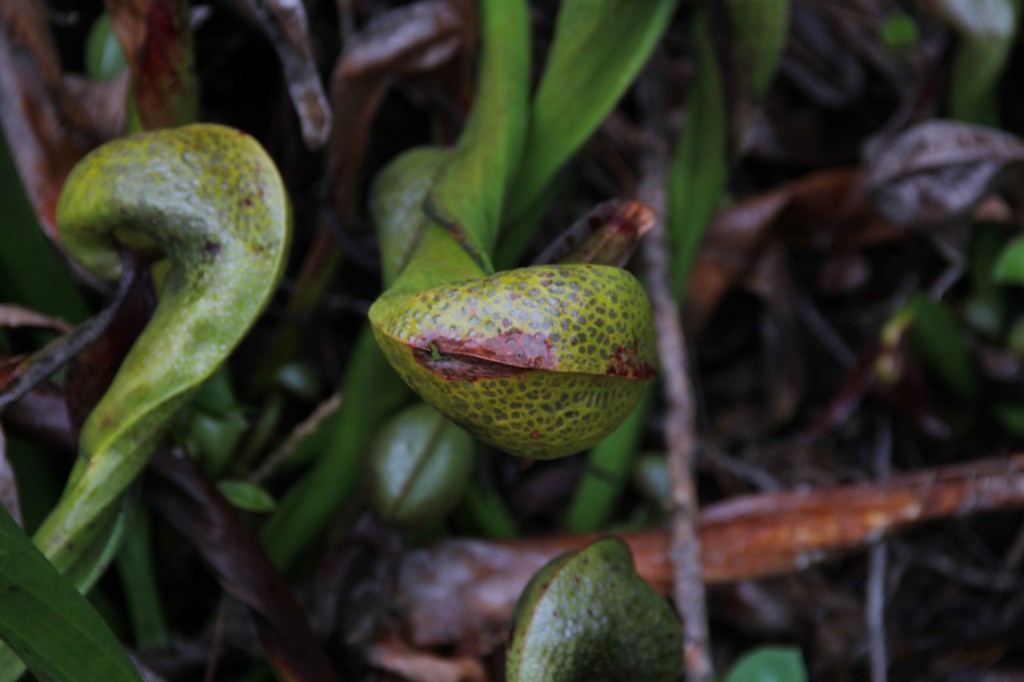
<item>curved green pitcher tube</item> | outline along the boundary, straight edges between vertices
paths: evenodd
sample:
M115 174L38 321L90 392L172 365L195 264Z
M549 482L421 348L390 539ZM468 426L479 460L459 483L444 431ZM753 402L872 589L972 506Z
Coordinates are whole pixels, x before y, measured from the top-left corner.
M114 380L82 428L79 459L59 503L37 532L35 542L60 570L66 569L86 552L92 538L125 489L141 471L154 447L181 407L228 356L269 302L284 268L290 232L287 195L275 165L257 141L243 132L219 125L199 124L181 128L149 132L107 143L84 158L70 173L57 206L57 220L66 251L97 277L113 282L120 276L119 248L142 249L162 253L172 264L153 317L124 360Z

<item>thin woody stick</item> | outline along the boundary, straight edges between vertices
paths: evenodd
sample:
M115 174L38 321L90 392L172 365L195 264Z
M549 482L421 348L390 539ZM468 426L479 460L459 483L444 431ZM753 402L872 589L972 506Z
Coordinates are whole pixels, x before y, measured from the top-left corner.
M695 454L695 423L691 383L689 377L685 337L679 312L679 305L672 293L666 232L663 220L656 220L641 249L646 270L647 285L653 309L663 388L666 399L666 439L668 467L671 479L672 522L670 553L674 570L673 599L683 620L684 659L689 682L710 682L714 679L701 557L701 540L697 531L698 502L693 477ZM660 217L665 215L668 159L666 134L652 123L639 192ZM653 99L660 90L651 87L643 89L645 101ZM659 102L649 102L648 111L660 112Z
M1024 453L1005 459L994 459L894 476L888 481L807 491L788 491L742 496L710 506L700 513L703 576L707 586L793 573L872 545L923 522L995 510L1024 507ZM452 538L408 553L403 560L395 600L411 644L424 647L460 643L460 651L470 647L481 653L501 644L516 600L531 575L555 555L589 544L597 536L553 536L500 543ZM622 535L632 550L639 574L664 595L673 587L673 570L669 555L670 532L661 529Z

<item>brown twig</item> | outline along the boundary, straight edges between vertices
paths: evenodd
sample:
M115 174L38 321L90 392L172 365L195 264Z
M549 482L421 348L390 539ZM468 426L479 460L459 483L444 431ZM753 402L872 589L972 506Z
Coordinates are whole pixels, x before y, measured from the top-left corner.
M127 252L123 252L121 257L122 271L122 278L108 306L95 316L75 328L69 333L54 340L19 364L12 377L0 386L0 412L4 411L8 406L22 398L30 391L100 337L110 324L127 298L133 281L136 265L135 258Z
M327 141L331 129L332 111L320 80L304 4L300 2L287 2L283 0L247 0L245 5L258 20L270 39L281 63L288 91L300 122L304 142L310 150L320 149Z
M641 246L657 335L663 387L667 403L666 432L668 466L671 478L672 528L670 553L674 570L673 597L684 623L684 654L688 681L693 682L710 682L714 676L710 650L710 642L701 555L701 545L697 527L698 504L693 476L696 445L693 394L689 378L685 337L679 312L679 305L672 293L666 233L663 220L658 220ZM640 194L659 216L665 216L668 167L666 134L653 128L646 148L640 187ZM659 103L653 100L660 88L645 88L648 113L661 120Z
M1007 459L993 459L894 476L886 481L813 490L793 490L742 496L704 508L699 517L704 580L709 586L797 572L881 541L922 522L1001 509L1024 507L1024 453ZM514 604L529 578L553 556L591 543L596 536L557 536L498 543L454 538L408 552L402 561L394 605L402 615L402 628L413 645L425 647L458 645L460 652L487 653L503 641ZM669 534L662 529L622 535L632 550L639 575L665 595L673 589L673 567L669 559ZM996 581L988 575L989 586Z
M872 682L887 682L887 653L885 620L886 580L888 561L888 544L883 542L873 547L869 556L868 579L865 597L865 622L868 634L868 644L869 666ZM892 432L891 425L887 419L880 426L875 451L875 467L878 478L883 481L889 477L891 466Z
M0 502L19 526L23 525L18 489L14 470L6 454L6 441L1 423L0 426Z

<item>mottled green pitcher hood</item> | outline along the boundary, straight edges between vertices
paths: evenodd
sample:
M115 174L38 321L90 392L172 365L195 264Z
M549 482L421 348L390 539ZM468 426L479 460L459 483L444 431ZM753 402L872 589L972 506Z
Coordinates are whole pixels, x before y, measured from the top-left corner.
M625 270L605 266L574 264L529 267L418 291L394 290L385 293L371 308L370 317L378 341L392 365L412 388L449 418L484 441L515 455L543 459L560 457L584 450L608 435L633 409L646 381L654 375L655 356L653 323L646 294L638 281Z
M614 681L677 682L683 673L682 634L680 624L668 603L636 574L629 548L618 538L606 538L595 542L585 548L556 557L536 573L524 590L517 604L507 656L506 677L509 682L581 682Z

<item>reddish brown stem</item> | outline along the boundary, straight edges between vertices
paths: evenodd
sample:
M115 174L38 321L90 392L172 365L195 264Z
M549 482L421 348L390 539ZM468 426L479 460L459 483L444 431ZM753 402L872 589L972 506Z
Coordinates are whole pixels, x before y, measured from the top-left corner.
M841 486L813 491L789 491L743 496L708 507L699 515L704 582L711 585L768 577L802 570L870 545L920 523L953 516L1024 506L1024 453L1007 459L993 459L898 476L881 483ZM503 642L507 620L520 593L531 575L556 554L587 545L596 536L556 536L501 543L452 539L410 552L402 564L396 600L411 642L419 647L458 644L463 651L486 652ZM651 530L622 536L632 550L639 574L661 593L668 594L673 586L673 570L669 555L670 534L665 530Z

